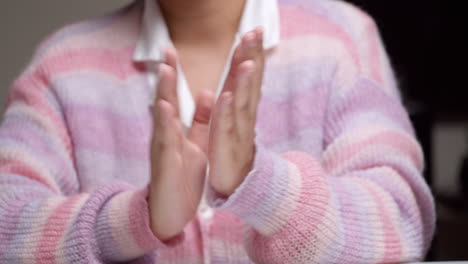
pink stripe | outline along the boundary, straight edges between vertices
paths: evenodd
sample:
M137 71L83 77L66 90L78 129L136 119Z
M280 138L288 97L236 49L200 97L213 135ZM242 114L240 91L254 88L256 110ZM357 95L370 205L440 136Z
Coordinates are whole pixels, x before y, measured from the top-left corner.
M371 76L374 80L380 84L384 85L382 74L379 70L380 70L383 64L381 57L381 50L380 35L376 24L372 17L370 17L367 13L363 12L360 8L356 8L351 5L355 14L361 17L361 19L367 23L366 25L367 27L365 33L365 39L370 45L367 50L368 53L366 55L369 60L369 67L371 71Z
M44 69L45 69L49 72L53 72L55 76L72 71L89 70L93 70L109 74L119 79L123 80L130 76L141 72L145 70L145 64L139 63L131 63L134 50L134 46L133 46L120 49L116 51L108 49L98 48L84 48L77 50L72 50L48 57L42 63Z
M380 263L384 263L395 262L400 259L402 253L401 242L398 233L391 220L392 214L386 209L387 203L382 199L381 195L382 189L377 189L369 184L364 183L370 193L374 199L375 204L377 207L379 216L382 221L382 226L384 234L384 241L385 249L383 258Z
M66 229L67 224L71 219L70 218L74 212L73 211L75 205L80 199L83 195L76 195L78 196L71 197L66 200L56 208L47 220L44 227L44 231L42 232L42 236L38 243L37 252L35 260L38 264L44 263L48 263L53 264L57 263L56 258L56 251L59 245L59 241L67 234Z
M420 170L423 168L423 161L421 156L413 141L400 133L392 131L388 131L386 132L382 132L366 138L361 141L352 143L339 150L336 154L334 158L324 163L325 169L327 171L331 171L337 168L353 158L360 152L365 150L370 147L374 148L383 145L387 145L400 151L408 156L413 164Z
M70 156L72 157L72 153L71 146L72 144L62 118L58 116L50 104L45 98L44 94L48 88L42 83L38 83L38 81L32 78L27 78L25 79L21 79L15 83L5 106L7 109L14 101L21 101L26 103L33 110L38 112L43 117L48 119L52 124L54 128L54 132L56 133L63 143L65 148Z
M45 134L43 131L35 129L28 125L26 125L16 120L4 122L2 126L3 130L0 131L0 137L4 137L13 140L14 143L11 145L15 146L16 142L27 142L28 148L33 149L36 154L44 157L58 168L62 172L61 178L68 179L72 179L74 174L70 171L71 167L67 164L62 155L64 152L60 151L57 147L44 140Z
M359 192L354 182L350 181L343 183L340 181L332 181L333 187L333 192L335 193L340 204L340 208L338 208L340 225L344 232L343 237L344 235L343 245L337 248L336 252L337 258L334 262L341 263L350 263L348 264L359 263L356 259L359 259L359 252L349 252L347 247L355 245L364 244L366 237L360 232L363 227L363 223L368 228L364 211L367 209L362 206L367 201L360 199L357 195Z
M35 170L22 162L23 161L11 160L7 160L1 159L0 162L0 174L3 173L7 173L11 174L20 175L32 180L36 181L44 185L51 190L58 192L58 191L54 185L48 182Z
M329 20L316 14L306 12L298 7L291 6L288 6L280 8L281 24L281 39L290 39L297 36L306 35L316 35L328 38L336 39L345 45L354 61L355 65L359 66L360 64L358 52L354 43L347 33L343 29L341 26L333 23Z
M129 63L135 47L127 47L116 51L99 48L86 48L64 52L54 56L46 57L42 62L41 67L17 80L13 85L13 98L8 98L6 103L4 109L16 99L22 99L43 112L52 119L62 136L62 138L69 148L70 142L66 140L66 133L60 130L59 121L54 115L40 93L35 93L33 87L37 89L49 89L54 86L51 83L53 78L61 74L76 71L87 69L109 74L120 79L125 79L129 76L145 71L146 66L142 63ZM53 72L53 76L48 74Z
M327 185L321 166L317 161L305 153L299 152L286 152L283 157L296 165L301 175L302 181L301 193L300 194L298 206L291 218L296 223L289 223L295 226L304 226L304 223L308 222L308 231L313 232L321 224L326 211L329 209L327 205L330 203L331 193L326 187ZM312 218L316 218L311 223ZM304 212L311 212L309 214Z
M243 241L243 236L241 231L243 228L243 224L241 220L237 217L231 213L227 211L216 211L213 217L212 222L213 223L209 231L209 236L212 238L217 238L227 243L234 244L241 244Z
M377 82L382 85L385 85L383 81L381 70L382 63L381 58L379 38L376 38L376 36L379 36L379 31L378 33L377 28L373 23L366 29L366 38L369 44L367 57L368 59L369 66L368 66L371 71L371 77Z
M149 190L143 189L134 194L130 202L128 209L129 210L127 214L129 218L129 228L132 235L135 240L135 242L142 250L142 252L156 248L161 242L154 236L150 226L149 219L150 219L148 206L146 200L147 195Z

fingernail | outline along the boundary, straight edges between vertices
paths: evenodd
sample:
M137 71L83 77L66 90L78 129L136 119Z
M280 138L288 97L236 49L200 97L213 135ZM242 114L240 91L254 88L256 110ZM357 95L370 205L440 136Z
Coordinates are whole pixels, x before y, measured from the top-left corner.
M247 46L252 47L256 45L257 38L255 32L248 32L246 35L246 42Z
M228 92L230 93L225 94L223 101L223 104L226 105L230 105L232 103L233 99L232 93Z

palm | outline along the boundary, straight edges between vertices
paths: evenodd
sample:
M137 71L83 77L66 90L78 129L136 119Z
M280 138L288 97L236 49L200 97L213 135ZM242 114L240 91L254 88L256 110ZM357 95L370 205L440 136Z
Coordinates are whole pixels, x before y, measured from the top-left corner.
M169 239L182 231L186 224L192 220L195 215L203 190L207 161L206 152L208 141L208 124L214 97L211 93L205 92L199 96L192 126L188 134L184 134L181 121L178 115L178 105L176 89L176 58L175 50L167 54L168 60L167 65L161 68L161 80L158 86L158 91L154 116L154 130L156 135L153 139L151 153L152 175L149 202L152 229L156 236L163 240Z
M206 156L198 146L187 139L183 137L183 142L178 149L168 150L165 161L161 161L171 165L171 173L165 177L159 177L155 179L153 183L155 187L153 190L155 200L164 201L163 206L157 206L158 210L152 213L158 216L158 222L165 223L163 231L176 234L182 230L187 223L191 221L195 215L202 194L206 165Z
M259 28L246 34L235 51L229 75L220 98L213 112L212 123L210 129L209 160L210 166L210 184L218 194L228 197L238 188L252 168L256 150L254 145L256 114L261 92L263 73L264 58L262 41L264 32Z

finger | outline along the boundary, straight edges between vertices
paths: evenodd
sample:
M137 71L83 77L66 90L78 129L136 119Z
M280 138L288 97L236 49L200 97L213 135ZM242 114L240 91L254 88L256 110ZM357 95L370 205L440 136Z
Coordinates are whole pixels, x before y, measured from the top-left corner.
M160 124L159 129L155 131L154 138L152 142L151 159L153 170L158 173L152 175L160 178L158 179L164 178L164 175L169 175L172 162L173 164L174 153L180 152L178 140L180 139L174 132L175 129L171 127L173 123L171 121L171 111L167 107L171 105L165 101L159 100L156 105L160 114Z
M265 61L263 45L263 28L260 27L256 29L256 34L257 40L259 44L257 52L257 56L255 59L257 69L256 71L257 73L254 82L255 83L252 90L250 92L250 101L251 99L250 107L251 107L250 111L255 115L261 95L261 91L263 84L263 78Z
M166 148L175 148L179 150L181 149L182 142L181 141L183 131L180 122L176 116L174 107L168 102L162 99L157 101L157 106L159 113L161 126L159 130L159 134L154 136L160 137L159 140L162 146Z
M242 37L241 41L234 51L233 57L230 65L230 69L226 79L225 85L223 88L223 92L233 91L235 84L236 74L236 70L240 64L246 60L253 59L256 57L256 52L258 43L256 29L248 32Z
M177 54L174 48L168 47L165 51L165 63L159 64L158 69L158 73L160 77L157 86L156 92L157 92L155 100L163 99L167 101L173 105L176 112L176 116L179 117L179 105L177 91Z
M179 112L177 112L178 106L178 101L176 88L177 84L177 78L176 73L174 68L166 64L162 63L159 66L159 72L160 78L157 89L156 100L164 100L173 105L176 112L177 117Z
M231 66L236 66L246 60L256 59L256 58L263 50L263 27L258 27L253 30L246 33L241 39L241 43L238 48L234 54Z
M154 140L156 135L158 135L158 136L162 133L164 125L162 122L161 109L159 106L159 101L161 100L155 100L154 106L152 110L153 118L153 124L152 137L154 142Z
M177 73L178 61L178 55L176 50L172 47L167 47L165 50L165 63L174 68L176 71Z
M174 47L168 47L165 52L166 64L170 66L174 69L175 73L176 84L175 85L171 93L174 99L173 102L174 107L176 111L176 116L179 117L179 112L180 112L178 96L177 89L178 89L177 84L178 68L178 64L179 60L177 52Z
M237 77L235 81L234 96L234 102L235 106L236 116L239 114L243 115L248 114L250 108L249 103L250 105L250 99L249 99L251 91L254 87L253 76L256 71L256 63L252 60L247 60L240 64L237 69Z
M235 130L234 124L233 101L234 100L232 92L223 92L220 97L213 110L211 122L210 127L209 147L209 151L210 161L214 161L214 156L218 153L220 148L223 148L223 142L229 135L234 136L236 135L232 135Z
M251 133L251 130L253 130L253 113L250 111L251 107L250 105L252 102L250 98L250 93L253 88L254 84L254 78L256 67L254 61L250 60L243 62L239 67L239 72L236 84L234 99L235 116L237 132L239 137L244 138Z
M263 27L257 27L257 28L247 33L243 36L242 41L235 53L233 58L231 67L238 67L242 63L247 60L254 60L257 64L263 68L263 56L264 52L263 45ZM235 76L235 71L232 71L233 75Z
M236 72L236 70L238 66L241 61L241 54L245 48L244 49L244 44L241 42L236 48L231 62L229 71L225 81L224 86L222 92L233 92L235 84Z
M207 90L201 93L197 101L197 105L192 124L188 134L188 139L192 142L199 146L206 155L208 148L209 132L209 123L215 99L215 97L213 93Z
M233 114L233 94L229 92L222 93L214 111L210 127L209 158L210 169L209 180L211 184L217 191L224 190L226 179L225 177L229 177L232 170L231 166L234 158L233 147L237 142L237 136L235 132L235 126Z

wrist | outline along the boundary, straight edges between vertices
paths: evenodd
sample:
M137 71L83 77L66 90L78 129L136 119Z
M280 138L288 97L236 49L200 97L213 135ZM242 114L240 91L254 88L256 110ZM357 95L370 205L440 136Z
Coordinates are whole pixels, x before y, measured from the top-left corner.
M223 198L227 198L233 194L239 187L244 181L247 175L251 172L253 168L256 150L255 146L254 144L252 154L245 165L240 169L234 170L236 169L231 169L228 171L239 171L227 177L221 177L221 175L213 175L210 178L210 182L211 186L216 193Z
M168 232L162 228L159 228L156 224L155 226L152 220L151 225L151 229L155 237L164 243L167 243L173 240L182 234L183 234L183 230L181 230L177 232Z
M151 197L151 190L149 195L147 197L148 206L149 214L149 222L150 228L154 236L158 239L164 243L171 241L182 233L183 233L183 228L176 228L168 218L167 219L168 215L160 212L155 204L156 202Z

